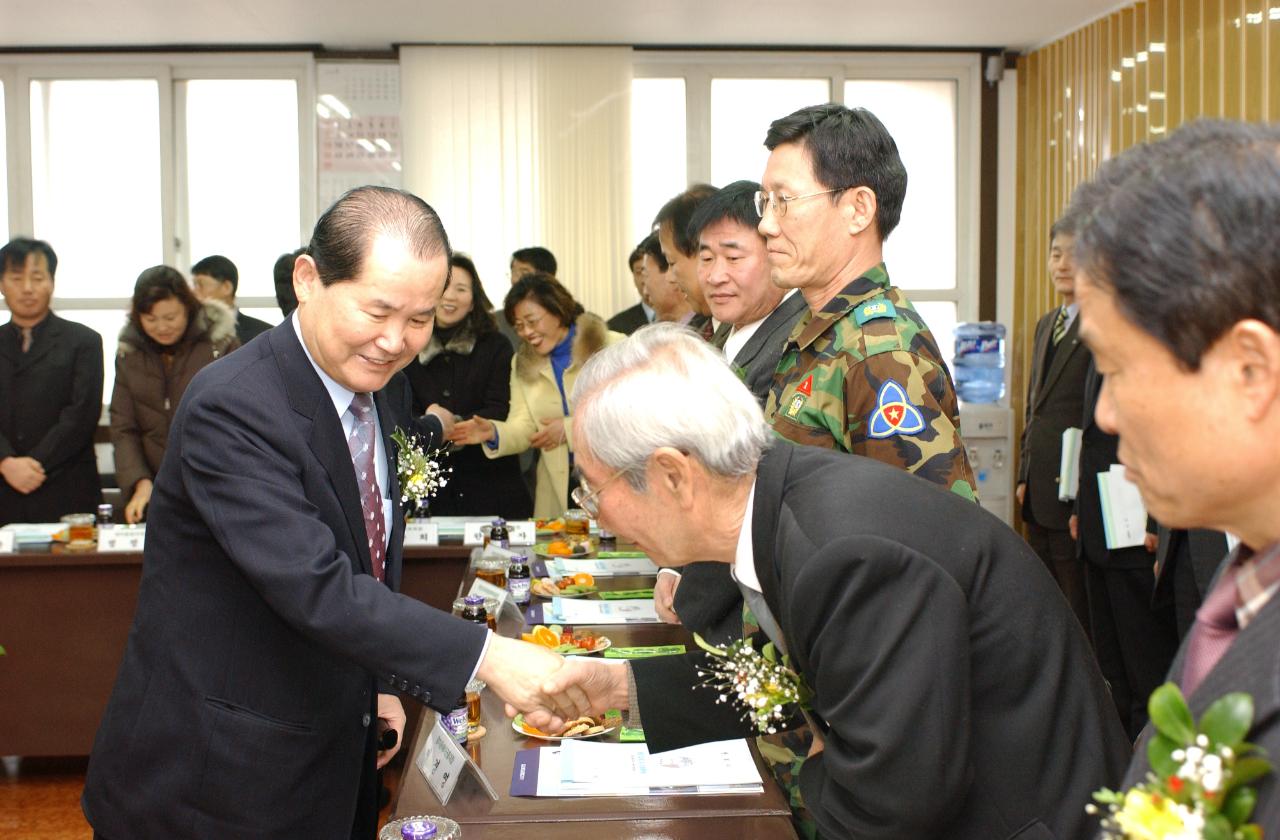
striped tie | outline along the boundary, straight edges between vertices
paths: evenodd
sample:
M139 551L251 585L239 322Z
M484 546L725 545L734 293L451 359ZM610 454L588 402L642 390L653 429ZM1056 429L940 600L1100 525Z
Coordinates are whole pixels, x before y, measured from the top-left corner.
M384 579L385 531L381 492L378 486L374 461L376 449L374 440L375 428L373 402L369 393L356 393L349 409L355 420L348 444L360 492L363 521L365 525L373 574L379 581Z
M1065 307L1060 307L1055 320L1052 333L1052 342L1054 346L1057 346L1065 335L1067 328L1067 311Z

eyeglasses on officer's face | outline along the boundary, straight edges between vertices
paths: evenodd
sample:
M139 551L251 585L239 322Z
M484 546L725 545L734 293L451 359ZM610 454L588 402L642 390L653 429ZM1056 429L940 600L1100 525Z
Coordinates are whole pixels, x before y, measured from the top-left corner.
M771 209L777 218L786 216L788 205L792 202L843 191L848 187L831 189L797 196L788 196L772 191L755 191L754 196L754 204L757 214L763 219L766 209Z

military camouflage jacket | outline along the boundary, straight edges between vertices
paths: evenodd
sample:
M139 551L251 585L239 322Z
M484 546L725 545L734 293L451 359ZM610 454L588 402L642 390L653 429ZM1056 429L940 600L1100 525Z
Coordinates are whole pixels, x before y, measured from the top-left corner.
M977 485L959 432L958 408L954 385L933 336L905 296L891 282L882 263L852 282L817 314L804 315L791 334L778 366L765 413L775 432L790 441L864 455L895 466L972 499Z

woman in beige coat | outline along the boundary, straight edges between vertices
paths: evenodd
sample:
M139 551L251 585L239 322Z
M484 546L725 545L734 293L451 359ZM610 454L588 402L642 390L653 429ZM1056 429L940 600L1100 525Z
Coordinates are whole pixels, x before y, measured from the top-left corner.
M458 444L479 444L486 457L495 458L522 452L532 447L541 450L536 479L534 515L539 518L559 517L567 509L572 475L572 449L569 399L577 374L586 360L603 347L624 340L625 336L608 330L600 317L586 313L564 286L548 274L536 273L523 276L511 288L504 302L504 315L522 341L512 361L510 409L506 421L491 420L478 416L456 423L451 439Z
M110 429L118 484L127 501L123 517L130 524L142 521L166 447L169 427L183 393L197 371L239 345L235 333L235 316L230 308L214 300L200 304L180 272L167 266L156 266L143 271L136 282L129 318L119 337L115 382L110 405Z

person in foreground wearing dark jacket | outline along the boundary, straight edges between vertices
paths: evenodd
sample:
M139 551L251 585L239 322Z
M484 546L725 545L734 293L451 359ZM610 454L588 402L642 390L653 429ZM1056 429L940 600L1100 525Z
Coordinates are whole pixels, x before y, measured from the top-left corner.
M294 262L299 309L283 324L195 375L174 418L171 440L155 485L133 630L90 757L81 804L97 838L106 840L336 838L372 840L377 830L376 770L393 757L405 733L401 695L447 713L474 676L523 711L557 702L538 696L542 680L563 661L548 649L502 637L399 593L404 533L392 430L409 422L406 384L399 399L385 393L397 372L426 345L449 267L449 243L436 213L417 196L383 187L362 187L346 193L319 219L307 253ZM397 746L383 748L382 731L396 731Z
M10 322L0 328L0 525L15 522L57 522L63 514L93 512L102 499L92 438L101 413L103 381L103 351L100 336L84 325L58 317L50 309L58 257L47 242L18 237L0 248L0 290L10 311Z
M634 542L663 566L710 558L730 565L763 631L784 653L814 693L809 714L815 742L799 776L803 798L823 837L976 839L1082 838L1094 823L1083 808L1093 790L1116 781L1131 753L1082 630L1044 567L1024 541L979 505L865 457L772 442L759 405L717 352L680 329L657 324L602 352L585 367L575 387L574 432L582 481L578 503L621 537ZM572 662L548 680L545 690L580 692L598 708L623 707L640 716L650 752L751 734L739 708L702 684L705 653L624 662ZM550 715L525 715L536 726Z

